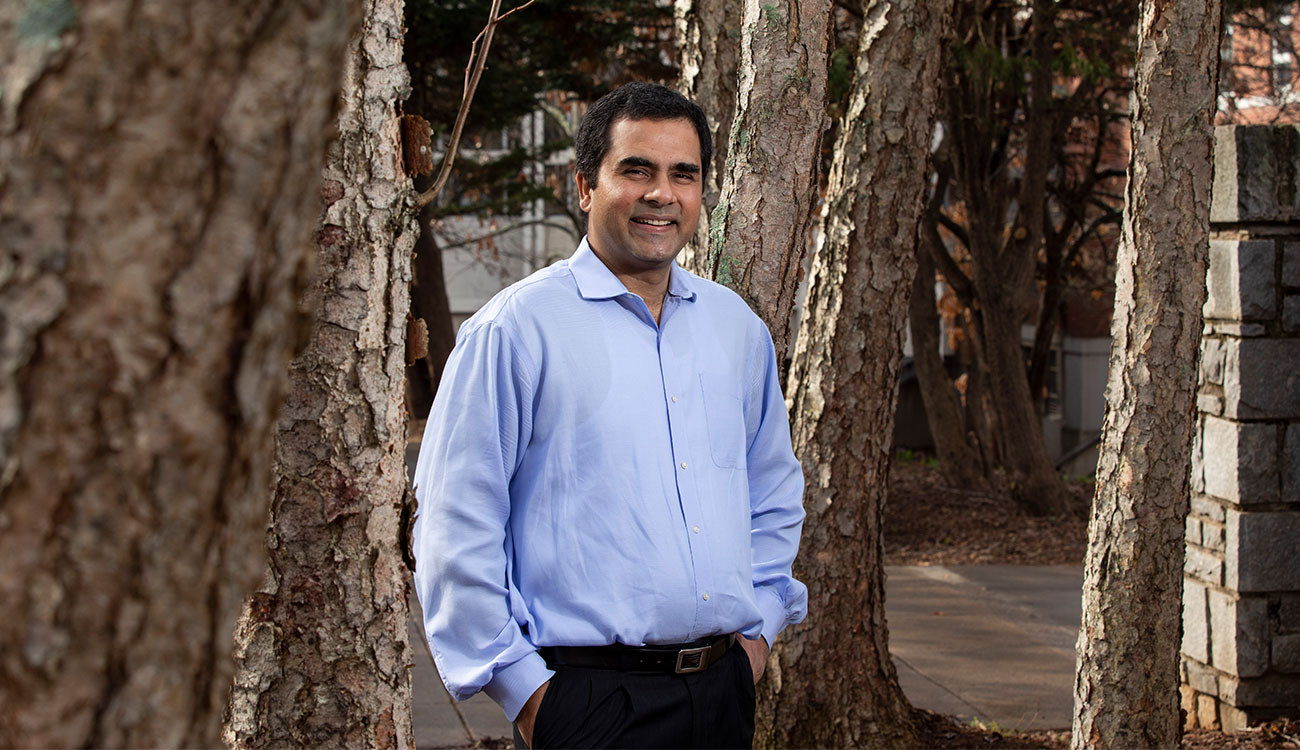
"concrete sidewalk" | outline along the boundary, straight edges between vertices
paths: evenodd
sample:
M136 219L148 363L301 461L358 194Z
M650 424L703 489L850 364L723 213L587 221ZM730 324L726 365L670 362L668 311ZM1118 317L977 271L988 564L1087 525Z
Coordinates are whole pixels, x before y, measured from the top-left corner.
M952 715L965 724L975 719L1003 730L1067 729L1071 721L1074 648L1080 613L1082 570L1076 566L912 566L887 568L887 614L890 631L890 648L904 691L914 706ZM477 737L509 737L512 729L495 703L480 694L454 706L435 671L423 639L419 607L413 602L410 628L415 657L413 710L417 744L420 749L467 746L470 731Z

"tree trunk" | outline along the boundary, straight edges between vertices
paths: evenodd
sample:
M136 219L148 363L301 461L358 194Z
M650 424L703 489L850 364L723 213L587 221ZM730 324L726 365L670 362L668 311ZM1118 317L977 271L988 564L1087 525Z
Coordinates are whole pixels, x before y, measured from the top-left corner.
M702 250L708 246L708 218L717 203L729 151L729 138L734 118L740 52L741 0L725 0L721 2L697 2L693 0L676 0L674 7L677 52L681 72L677 87L685 96L700 105L708 117L713 139L714 153L708 176L703 183L703 201L700 225L694 239L678 258L680 265L694 272L703 273L705 254Z
M318 173L333 116L341 53L356 21L346 1L288 5L276 2L136 3L107 1L78 7L69 2L4 3L0 18L0 231L4 246L0 269L0 596L7 611L0 629L0 747L199 747L219 744L220 718L231 677L230 637L241 603L259 579L274 420L284 388L316 192L302 189Z
M808 304L796 346L789 387L794 399L794 444L809 480L805 501L807 512L795 574L809 586L809 618L778 640L763 691L766 709L759 715L757 745L772 747L908 747L917 745L911 707L902 692L889 653L885 620L882 522L909 293L914 269L914 239L922 206L942 50L951 18L953 0L872 0L866 4L852 93L835 147L820 245L814 257Z
M998 282L979 278L986 275L982 270L976 274L976 285L983 290L981 316L982 346L975 351L984 353L987 393L997 422L996 431L1000 457L1006 471L1010 493L1020 506L1037 515L1063 514L1067 508L1065 487L1048 452L1041 425L1029 390L1025 354L1021 344L1019 318L1016 309L997 297L995 290Z
M414 247L413 268L414 281L411 287L411 314L426 323L428 340L427 354L408 369L411 414L422 419L429 413L447 359L455 343L455 334L445 282L442 253L430 224L435 205L431 204L419 213L419 237Z
M368 0L362 28L347 55L337 140L323 174L326 209L318 236L319 270L305 300L315 315L307 348L290 366L290 391L277 429L277 475L268 542L269 564L263 588L252 596L235 635L238 668L225 740L233 747L411 748L409 652L406 629L408 574L401 559L402 507L405 486L404 342L409 305L410 257L417 234L411 180L403 173L396 105L409 84L402 58L402 0Z
M737 103L729 142L726 174L721 175L721 193L709 223L709 252L703 263L695 262L698 273L736 290L764 320L772 333L778 363L786 359L791 338L790 321L810 230L816 210L821 137L823 133L831 4L826 2L743 0L743 24Z
M952 382L944 366L939 346L940 324L934 293L936 278L933 252L947 252L934 244L938 239L935 227L924 225L918 234L916 252L917 266L909 306L909 316L914 366L928 424L942 472L952 487L977 488L984 485L983 470L979 455L969 441Z
M1107 405L1086 558L1082 626L1078 642L1072 747L1174 747L1180 742L1178 661L1181 638L1181 589L1197 370L1205 284L1217 66L1222 22L1220 0L1143 0L1140 21L1133 107L1132 152L1117 272Z

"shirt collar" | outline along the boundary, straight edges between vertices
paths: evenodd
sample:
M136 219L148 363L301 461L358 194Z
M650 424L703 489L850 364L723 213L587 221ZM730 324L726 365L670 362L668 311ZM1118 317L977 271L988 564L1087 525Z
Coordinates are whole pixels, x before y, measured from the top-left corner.
M609 299L629 293L626 287L591 249L585 235L569 261L569 267L577 285L580 296L586 299ZM691 275L678 266L674 259L670 272L668 295L694 301L696 295L691 282Z

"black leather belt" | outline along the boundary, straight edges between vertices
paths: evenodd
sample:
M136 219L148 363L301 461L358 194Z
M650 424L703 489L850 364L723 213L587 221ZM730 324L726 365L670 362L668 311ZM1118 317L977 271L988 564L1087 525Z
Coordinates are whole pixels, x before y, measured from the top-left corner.
M619 644L595 647L543 647L538 651L548 665L636 672L652 672L676 674L685 674L702 671L723 657L735 641L734 634L715 636L684 644L652 645L638 647Z

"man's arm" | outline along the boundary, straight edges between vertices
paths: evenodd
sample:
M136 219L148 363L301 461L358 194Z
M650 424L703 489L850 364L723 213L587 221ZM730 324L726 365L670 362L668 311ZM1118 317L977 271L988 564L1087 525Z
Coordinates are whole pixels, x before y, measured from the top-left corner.
M531 432L532 383L536 382L533 364L502 327L487 322L463 334L449 359L427 425L414 480L419 507L414 532L416 590L425 614L426 636L442 678L453 698L463 699L482 689L500 704L513 721L527 701L552 673L521 631L511 611L507 575L506 545L510 508L509 483Z
M536 717L544 695L549 684L549 679L537 689L524 705L515 720L520 734L526 745L531 748L533 744L533 736Z
M754 683L757 684L762 679L770 649L767 643L762 637L750 639L740 635L740 642L750 662Z
M803 502L804 481L801 467L792 450L789 423L772 342L765 326L756 320L760 333L756 334L762 348L753 355L745 400L745 414L748 443L747 461L751 511L751 547L755 595L763 618L762 639L768 647L786 626L803 620L807 607L807 588L792 577L792 565L798 548L804 515Z

